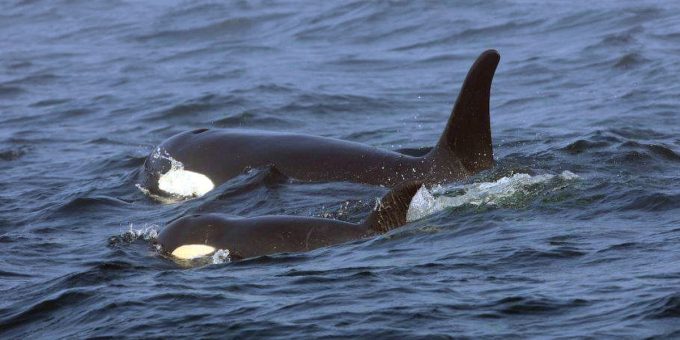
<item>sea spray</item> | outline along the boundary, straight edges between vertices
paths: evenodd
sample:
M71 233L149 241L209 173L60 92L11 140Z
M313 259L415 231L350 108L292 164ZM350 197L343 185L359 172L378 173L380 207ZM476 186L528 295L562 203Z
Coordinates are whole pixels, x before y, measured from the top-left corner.
M503 200L508 199L521 192L526 192L528 188L536 185L545 184L557 178L564 181L571 181L579 178L579 176L569 171L564 171L559 175L546 174L533 176L526 174L517 174L507 177L503 177L494 182L473 183L457 187L438 187L430 191L423 185L413 197L407 213L407 221L411 222L425 217L448 208L457 207L468 204L477 206L488 205L496 205ZM444 193L449 189L458 189L457 192L462 192L462 194L455 196L446 196Z

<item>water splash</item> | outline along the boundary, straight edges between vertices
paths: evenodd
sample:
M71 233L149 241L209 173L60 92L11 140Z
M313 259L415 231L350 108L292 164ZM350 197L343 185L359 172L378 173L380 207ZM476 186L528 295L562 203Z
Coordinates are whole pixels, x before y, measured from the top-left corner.
M468 204L476 206L489 205L496 205L511 200L519 194L525 194L530 193L530 189L535 186L547 184L555 180L562 181L572 181L581 177L569 171L564 171L559 175L546 174L533 176L526 174L515 174L511 176L501 178L494 182L488 182L476 183L459 186L433 188L430 192L425 186L420 188L411 201L407 215L407 221L414 221L443 210ZM455 196L446 196L446 194L453 191L459 194ZM558 190L564 187L557 185L553 190Z
M212 256L212 263L215 264L220 264L227 263L231 262L230 253L231 252L227 249L218 249Z
M146 224L142 227L140 229L136 229L133 223L129 223L129 229L119 235L111 237L109 240L109 245L117 245L123 243L132 243L138 240L149 241L149 242L154 241L157 239L159 232L159 226L155 224Z

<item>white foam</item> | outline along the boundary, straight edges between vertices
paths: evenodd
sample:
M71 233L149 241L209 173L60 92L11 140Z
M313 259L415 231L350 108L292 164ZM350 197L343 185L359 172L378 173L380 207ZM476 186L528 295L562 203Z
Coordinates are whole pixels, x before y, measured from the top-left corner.
M497 205L501 200L506 199L521 191L524 191L527 187L548 182L558 176L548 174L532 176L525 174L515 174L508 177L504 177L494 182L489 182L475 183L458 187L453 187L453 189L463 190L462 194L452 197L443 195L439 196L435 195L446 190L443 188L437 188L430 191L423 186L418 191L412 199L407 214L407 221L411 222L445 209L469 204L477 206L486 205ZM558 178L562 180L574 180L581 177L569 171L563 171Z
M230 251L227 249L219 249L213 254L212 259L213 264L220 264L227 263L231 261L230 255Z

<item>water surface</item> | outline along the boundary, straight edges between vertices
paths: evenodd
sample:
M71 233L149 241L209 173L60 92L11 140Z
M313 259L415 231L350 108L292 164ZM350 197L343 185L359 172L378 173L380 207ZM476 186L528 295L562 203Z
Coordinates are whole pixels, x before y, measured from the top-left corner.
M0 3L0 329L2 338L126 336L263 337L453 336L486 337L577 336L680 337L680 133L678 108L680 104L680 4L650 1L555 2L501 1L442 2L360 1L304 2L240 1L230 2L37 0ZM431 146L438 139L464 76L477 54L488 48L498 49L502 56L492 90L491 111L496 168L434 192L438 200L452 204L387 235L299 254L281 254L234 263L182 265L160 255L152 245L154 234L169 221L189 213L220 212L241 216L280 214L327 217L356 222L363 219L387 189L347 183L306 184L252 172L236 178L202 198L175 204L160 204L135 188L144 159L163 139L192 128L249 128L319 134L393 150Z

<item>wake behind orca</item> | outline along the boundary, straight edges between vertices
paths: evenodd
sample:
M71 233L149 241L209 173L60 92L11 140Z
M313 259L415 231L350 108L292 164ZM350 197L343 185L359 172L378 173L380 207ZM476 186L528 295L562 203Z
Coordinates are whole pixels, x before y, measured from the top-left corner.
M424 156L417 157L353 142L309 135L233 129L199 129L178 134L164 141L145 161L140 185L152 194L164 197L199 197L248 169L270 167L293 179L312 182L325 181L346 181L392 187L403 182L416 180L431 184L460 180L493 166L493 155L490 126L489 103L491 84L500 56L496 50L487 50L479 56L468 72L445 129L436 146Z
M406 218L411 200L421 186L422 182L408 182L397 186L383 197L374 210L363 223L357 224L322 218L289 216L264 216L249 218L235 218L221 214L209 214L186 216L174 221L162 230L157 239L163 251L177 258L187 260L212 254L219 250L228 252L230 260L238 260L277 253L306 251L385 233L406 223Z

